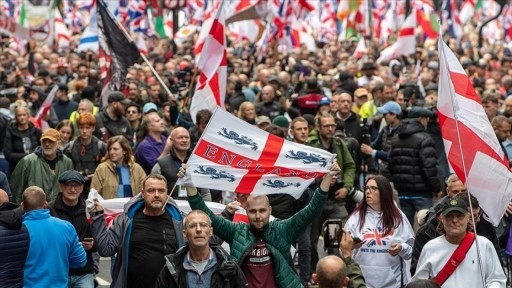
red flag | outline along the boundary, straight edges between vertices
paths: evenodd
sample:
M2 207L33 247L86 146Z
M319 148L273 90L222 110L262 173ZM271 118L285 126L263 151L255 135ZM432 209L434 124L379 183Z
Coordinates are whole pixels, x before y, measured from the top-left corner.
M497 226L505 211L508 204L512 198L512 174L509 170L508 161L481 104L480 100L471 84L472 83L454 54L440 36L439 40L440 77L439 94L437 106L440 126L447 156L451 166L462 182L466 184L470 193L478 199L482 208L486 213L493 224Z
M42 117L48 113L52 106L53 101L55 97L56 92L58 89L58 85L54 85L54 86L48 95L43 102L41 106L34 117L31 120L34 125L39 128L43 128L43 122Z
M217 106L223 107L226 92L227 70L226 45L225 28L225 9L223 9L224 1L222 1L206 38L200 54L197 66L201 70L200 74L194 95L191 102L190 113L194 122L197 111L204 109L208 109L213 112Z

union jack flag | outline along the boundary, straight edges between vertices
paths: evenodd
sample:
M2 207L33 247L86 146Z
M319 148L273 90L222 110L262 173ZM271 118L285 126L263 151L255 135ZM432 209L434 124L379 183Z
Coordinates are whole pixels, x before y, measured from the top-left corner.
M147 6L144 0L133 0L129 3L128 10L128 25L129 29L133 32L144 33L148 33L148 29L147 12L146 14Z
M377 246L386 246L388 245L388 241L391 241L390 237L394 235L394 230L391 230L391 232L387 234L384 234L382 227L378 227L374 229L366 228L363 234L363 241L368 247Z

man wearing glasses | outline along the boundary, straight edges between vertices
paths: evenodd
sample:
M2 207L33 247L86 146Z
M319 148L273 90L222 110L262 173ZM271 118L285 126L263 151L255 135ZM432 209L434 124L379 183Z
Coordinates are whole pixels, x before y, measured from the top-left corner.
M95 206L91 215L93 219L92 232L100 256L112 256L117 254L112 272L112 282L111 287L115 288L122 287L154 287L156 280L160 271L165 264L164 256L175 253L183 244L182 223L183 216L175 202L168 196L167 181L162 175L150 174L142 181L143 185L141 193L131 199L125 206L125 210L117 217L109 228L106 227L103 208L96 198L94 202Z
M348 148L345 143L338 139L333 137L336 127L335 120L333 116L329 114L327 115L322 115L316 118L316 125L318 132L318 137L310 139L309 146L319 148L330 152L336 154L336 158L341 168L339 175L335 183L330 186L327 203L326 201L319 217L315 218L311 225L311 243L312 247L311 260L311 267L316 267L318 256L316 249L322 226L325 221L329 219L339 219L345 222L349 216L345 206L347 197L350 197L349 192L353 189L356 168L355 163Z

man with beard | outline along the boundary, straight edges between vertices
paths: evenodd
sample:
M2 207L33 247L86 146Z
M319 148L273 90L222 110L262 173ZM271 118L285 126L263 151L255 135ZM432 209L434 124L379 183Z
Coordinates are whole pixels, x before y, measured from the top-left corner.
M21 197L25 189L30 186L37 186L43 189L46 194L47 201L54 201L59 192L58 180L58 176L64 172L73 169L73 163L68 157L64 155L60 149L60 133L56 130L51 128L46 130L41 137L41 146L37 147L34 152L24 157L17 165L12 175L11 181L13 189L14 198L17 202L21 202Z
M91 214L93 220L92 225L92 233L100 256L110 256L117 255L112 271L112 282L111 287L115 288L126 287L154 287L158 275L165 263L165 255L175 253L183 244L182 226L183 215L174 201L168 196L167 183L162 175L150 174L142 182L143 187L141 193L131 199L125 206L124 212L117 216L108 230L105 223L104 211L98 200L94 199L95 206Z
M170 138L172 145L169 153L164 157L158 159L150 172L163 175L167 181L167 186L169 191L169 195L176 199L186 199L186 191L181 187L175 184L178 178L177 174L182 163L186 163L191 154L191 144L189 131L182 127L176 127L171 133ZM200 193L205 201L211 201L211 195L209 189L200 188Z
M261 287L270 288L290 288L303 287L301 281L294 268L290 253L290 247L297 239L307 226L320 212L325 202L330 185L340 171L338 164L334 161L327 174L325 174L319 187L315 192L308 206L286 220L276 220L269 222L272 211L267 195L258 195L252 194L248 196L246 210L249 224L232 222L214 214L206 205L197 192L196 188L190 186L186 187L189 203L192 209L196 209L206 212L212 221L212 225L215 234L231 245L230 254L235 259L245 275L250 287L257 288ZM186 172L186 168L183 164L178 175L183 178Z
M129 121L124 116L126 106L132 102L121 93L116 91L111 93L108 97L108 106L96 115L96 125L94 135L106 143L111 137L120 135L125 137L132 145L132 130Z

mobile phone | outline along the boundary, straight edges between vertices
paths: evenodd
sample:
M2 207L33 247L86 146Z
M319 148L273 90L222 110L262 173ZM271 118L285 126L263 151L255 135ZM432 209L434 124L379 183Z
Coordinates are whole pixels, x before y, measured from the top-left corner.
M340 240L339 236L342 230L342 221L339 219L329 219L324 222L323 228L324 246L326 249L331 248L339 248L340 246Z
M82 242L92 242L93 240L93 238L83 238Z

